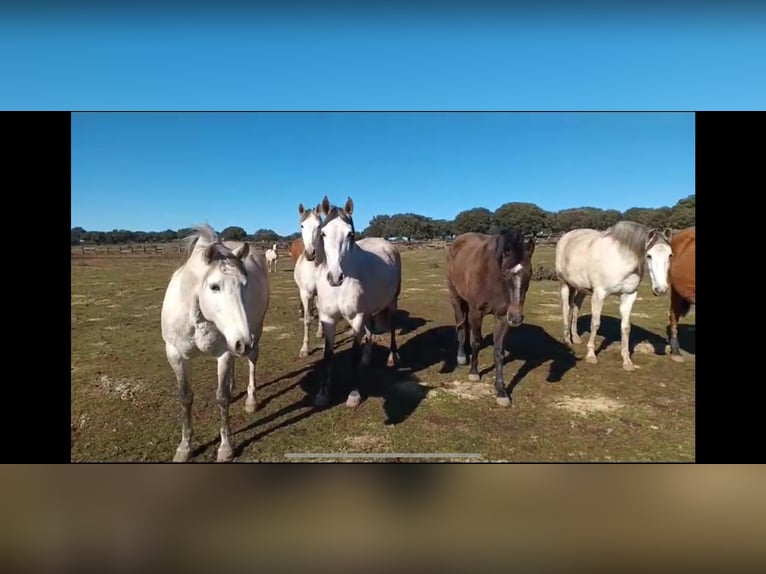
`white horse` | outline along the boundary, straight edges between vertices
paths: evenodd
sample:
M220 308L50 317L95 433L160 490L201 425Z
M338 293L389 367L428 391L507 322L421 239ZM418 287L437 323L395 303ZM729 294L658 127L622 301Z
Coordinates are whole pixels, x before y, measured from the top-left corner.
M277 249L277 245L275 242L272 247L266 250L265 255L266 260L268 264L268 268L269 272L276 272L277 268L278 254Z
M269 304L269 287L263 257L250 254L250 246L248 242L233 251L220 241L212 228L206 225L196 227L196 232L187 238L185 260L173 274L166 290L161 313L161 327L168 362L176 375L181 406L182 437L174 458L174 462L187 462L190 456L192 431L190 414L194 395L190 385L190 358L203 352L217 358L218 385L216 396L220 407L221 425L220 433L221 441L217 455L217 461L229 461L233 457L229 436L229 406L234 385L234 369L235 357L247 357L250 371L245 409L249 414L256 410L255 387L255 373L264 318Z
M304 357L308 356L309 327L312 318L311 309L311 303L316 297L316 274L317 270L316 257L316 246L319 240L321 220L320 213L320 207L318 203L315 209L305 209L301 202L298 207L300 218L300 226L301 236L304 248L295 265L293 276L299 290L303 311L304 334L299 356ZM318 319L316 337L320 339L323 335L321 322Z
M555 253L555 267L561 286L560 290L564 330L564 343L582 343L577 331L577 316L586 294L591 293L591 326L587 349L586 362L597 364L594 341L600 322L602 307L607 295L616 294L620 295L621 337L621 355L624 369L630 371L637 367L631 361L628 345L630 329L630 314L637 297L639 284L648 268L654 296L666 294L669 290L668 273L671 251L669 232L651 228L631 221L622 221L602 232L592 229L575 229L564 234L557 243Z
M321 212L325 217L320 227L320 236L317 245L317 307L324 334L324 360L325 372L314 402L318 408L329 404L329 386L332 378L333 350L337 322L342 318L346 319L354 333L352 352L352 389L345 404L352 408L360 404L359 381L359 367L369 365L372 343L368 321L374 319L379 329L389 329L391 336L387 364L390 368L396 364L398 356L392 317L396 310L401 287L401 257L395 246L381 238L366 238L356 242L353 218L353 201L349 197L343 210L331 205L325 195L321 204ZM360 349L363 336L365 340L364 352Z

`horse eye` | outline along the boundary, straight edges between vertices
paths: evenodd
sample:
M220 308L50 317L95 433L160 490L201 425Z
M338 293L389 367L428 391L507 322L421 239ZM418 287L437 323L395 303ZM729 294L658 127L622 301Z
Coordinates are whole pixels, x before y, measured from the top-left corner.
M300 227L303 228L304 228L304 224L301 224Z
M647 254L647 259L651 260L652 259L652 255L651 254Z
M325 236L325 232L320 232L320 235L323 239Z
M210 288L211 288L212 291L216 291L216 292L220 290L220 286L217 284L211 284Z

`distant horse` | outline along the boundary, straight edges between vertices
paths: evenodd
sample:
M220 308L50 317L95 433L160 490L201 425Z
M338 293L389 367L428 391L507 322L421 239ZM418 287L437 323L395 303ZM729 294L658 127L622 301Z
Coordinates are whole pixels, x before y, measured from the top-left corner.
M325 407L329 402L329 390L333 369L333 348L337 322L344 317L353 331L352 360L352 389L345 404L350 407L356 407L362 399L359 392L359 367L369 365L372 341L369 325L372 320L382 329L390 330L390 344L387 365L393 368L398 358L393 318L401 288L401 257L395 246L381 238L367 238L356 241L353 219L353 202L349 196L343 210L330 205L326 195L321 204L321 211L325 218L320 227L320 235L317 244L317 307L324 334L324 375L314 402L317 407ZM361 343L364 336L365 348L362 354Z
M588 363L597 364L594 340L599 327L602 308L606 297L612 294L620 294L621 338L621 354L624 370L631 371L636 368L631 360L629 350L630 314L638 295L638 288L647 267L651 278L652 291L655 296L667 293L669 263L672 253L668 231L663 231L630 221L621 221L602 232L592 229L575 229L564 234L557 243L555 253L555 268L559 279L565 343L579 344L581 340L577 332L577 316L586 295L591 293L591 325L586 357Z
M520 325L524 319L523 308L531 276L531 260L535 247L535 239L531 238L525 242L523 234L516 230L503 230L494 235L470 232L457 236L447 249L447 284L455 316L458 342L457 361L461 366L467 364L466 347L470 332L471 359L468 380L479 381L478 360L480 344L482 339L481 330L482 320L485 315L492 314L496 320L493 335L496 399L500 406L510 406L510 401L505 386L503 375L503 343L509 327Z
M291 259L294 264L298 261L299 257L304 254L304 244L301 236L292 241L290 248L290 255Z
M268 268L269 272L276 272L277 268L277 262L278 258L277 245L278 244L274 243L272 248L266 250L265 255L266 260L268 264Z
M304 327L304 333L302 346L299 352L300 357L308 356L309 325L312 319L311 306L315 302L316 292L316 278L317 268L315 247L319 241L321 219L320 214L320 207L318 203L315 210L305 208L301 202L298 207L300 217L301 243L303 251L298 257L293 272L295 282L299 289ZM317 321L317 335L318 339L323 336L321 321Z
M688 313L692 305L696 304L695 277L695 255L696 235L695 226L680 231L672 236L671 243L673 254L669 272L671 291L669 315L670 345L671 350L670 355L671 359L677 362L683 362L684 360L680 352L678 337L678 321Z
M217 456L217 461L228 461L232 459L229 422L229 406L234 385L234 369L235 357L247 357L250 369L245 409L249 414L256 410L255 389L255 373L264 319L269 303L269 286L262 256L251 254L249 242L233 251L220 241L212 228L206 225L196 227L196 232L186 239L186 251L183 263L172 275L165 293L161 314L161 330L165 345L167 359L176 375L181 405L182 438L174 457L175 462L187 462L190 456L192 431L191 412L193 393L190 383L189 361L194 356L204 352L217 358L218 385L216 396L220 408L221 426L220 431L221 441Z

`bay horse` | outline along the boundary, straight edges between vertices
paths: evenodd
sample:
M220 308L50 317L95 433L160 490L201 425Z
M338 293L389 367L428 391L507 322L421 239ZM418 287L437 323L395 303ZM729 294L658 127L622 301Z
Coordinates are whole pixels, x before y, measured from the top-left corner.
M479 350L482 338L481 329L483 317L491 313L496 318L493 335L496 401L501 406L510 406L510 399L507 393L503 376L503 343L510 326L518 326L524 321L523 308L531 276L531 259L535 249L535 238L525 241L521 231L505 229L494 235L472 232L465 233L456 237L447 249L447 282L450 300L454 310L458 343L457 352L457 364L467 365L466 352L470 334L471 359L468 377L469 381L479 381L478 360Z
M594 341L599 327L603 304L607 296L615 294L620 296L621 338L621 353L623 370L633 371L636 367L631 360L629 351L630 315L638 294L638 287L648 268L653 293L657 297L669 291L668 270L672 251L668 230L660 230L632 221L622 220L604 231L586 228L574 229L564 234L557 243L555 251L555 268L560 284L560 299L564 326L563 341L567 344L578 344L582 342L577 332L577 316L586 295L591 293L591 324L586 357L587 363L598 364Z
M314 403L318 408L329 405L329 392L333 371L334 354L333 349L337 322L344 317L353 331L351 391L346 400L346 406L355 407L362 401L359 391L359 367L369 365L372 347L371 320L380 328L390 331L388 367L395 366L398 356L393 319L401 289L401 257L396 247L383 238L366 238L356 241L353 217L353 200L348 198L343 209L331 205L326 195L321 202L321 212L324 216L316 246L317 274L317 308L324 335L324 372ZM361 344L364 337L364 349L362 353Z
M683 362L678 340L678 323L689 311L692 305L696 305L695 276L695 257L696 235L695 227L690 227L673 234L671 241L673 256L669 268L670 289L669 328L670 358L677 362Z
M190 458L192 433L191 414L193 399L190 376L190 358L200 354L211 355L217 359L218 385L216 395L220 410L220 444L217 454L217 462L230 461L233 457L230 443L229 406L234 385L234 366L236 357L247 357L250 371L245 409L249 414L256 410L255 389L255 374L264 320L269 304L269 286L263 256L250 251L250 244L246 242L234 251L222 243L211 226L195 226L195 232L185 239L185 253L183 262L173 273L165 292L161 313L161 328L167 359L176 377L181 407L182 438L174 457L174 462L186 462Z
M299 290L304 328L304 333L302 345L299 351L299 357L308 357L309 325L312 319L312 304L315 305L317 264L316 259L316 246L319 240L321 220L319 203L315 209L306 210L301 202L298 207L298 211L300 218L300 226L302 251L297 258L293 272L294 280ZM316 337L320 339L323 335L321 321L317 320Z
M265 257L268 264L268 268L269 272L272 272L272 266L275 273L277 269L278 254L277 249L277 244L274 242L273 246L265 251Z

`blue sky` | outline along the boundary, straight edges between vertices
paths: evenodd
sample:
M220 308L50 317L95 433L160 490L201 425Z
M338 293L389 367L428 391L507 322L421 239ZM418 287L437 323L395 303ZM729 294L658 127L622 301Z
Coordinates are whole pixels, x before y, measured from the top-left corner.
M0 105L1 109L148 110L628 110L763 109L766 95L766 10L756 7L747 11L737 3L719 3L718 10L696 2L693 11L644 3L629 9L579 3L567 13L548 5L527 12L493 9L476 2L458 13L435 4L430 12L406 2L398 11L367 3L345 6L343 12L326 8L326 1L298 7L286 3L281 12L250 9L223 1L215 5L195 2L170 10L168 4L125 3L116 9L99 2L85 10L67 2L34 11L0 6Z
M342 204L348 195L354 199L356 227L363 229L374 214L413 212L436 218L451 218L464 209L480 206L494 209L509 201L529 201L549 210L585 206L616 209L669 205L694 192L694 115L690 113L204 113L74 113L72 116L72 225L91 230L148 230L179 229L205 220L219 230L235 224L251 232L268 227L284 235L298 230L297 204L316 205L326 193L334 204Z

